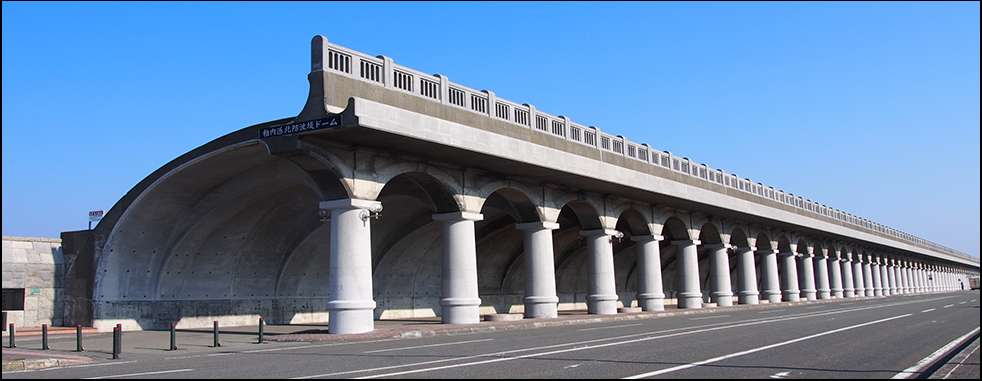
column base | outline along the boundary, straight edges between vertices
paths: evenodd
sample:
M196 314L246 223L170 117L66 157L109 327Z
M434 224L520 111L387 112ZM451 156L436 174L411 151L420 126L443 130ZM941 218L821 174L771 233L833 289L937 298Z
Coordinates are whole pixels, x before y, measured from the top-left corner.
M717 305L721 307L728 306L733 306L733 294L728 292L724 293L710 293L711 301Z
M481 320L479 307L482 301L478 298L446 298L440 300L441 310L441 322L445 324L478 324Z
M759 304L760 300L758 295L754 294L755 295L738 294L738 304L753 305Z
M639 305L643 311L664 311L664 294L659 295L657 294L638 294L637 296Z
M589 295L585 298L587 299L588 314L596 314L600 315L617 314L617 303L618 295Z
M677 296L678 304L678 308L683 309L698 309L703 307L703 301L701 293L697 294L693 293L694 294L678 293Z
M782 297L781 292L772 290L766 290L761 293L762 300L766 300L772 303L779 303L782 301Z
M537 318L554 318L558 317L558 307L559 297L536 297L531 297L523 298L525 309L524 314L524 318L532 319Z
M374 330L374 309L377 304L373 301L331 301L327 303L327 308L329 313L328 334L353 334L370 332Z

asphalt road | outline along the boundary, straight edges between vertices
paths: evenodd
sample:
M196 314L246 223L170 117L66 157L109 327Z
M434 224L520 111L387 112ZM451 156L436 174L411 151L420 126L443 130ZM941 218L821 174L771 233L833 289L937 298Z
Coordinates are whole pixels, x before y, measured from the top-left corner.
M978 333L980 321L978 292L964 292L840 301L830 303L771 306L767 308L607 322L407 339L390 339L343 342L280 342L256 345L244 340L225 339L230 344L208 351L206 342L188 344L189 350L124 353L123 359L74 366L3 373L3 379L54 378L778 378L890 378L900 375L959 338Z

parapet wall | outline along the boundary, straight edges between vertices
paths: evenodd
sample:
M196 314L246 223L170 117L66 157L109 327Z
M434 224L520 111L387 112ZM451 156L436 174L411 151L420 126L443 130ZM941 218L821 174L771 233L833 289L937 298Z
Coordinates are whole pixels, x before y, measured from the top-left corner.
M7 309L8 304L21 305L22 309L3 310L7 317L7 324L13 323L17 327L39 327L45 324L52 326L61 326L64 322L64 311L63 307L65 276L65 265L61 239L41 238L9 237L3 236L2 241L2 287L4 291L4 305ZM18 298L22 289L24 301L8 300L11 296Z

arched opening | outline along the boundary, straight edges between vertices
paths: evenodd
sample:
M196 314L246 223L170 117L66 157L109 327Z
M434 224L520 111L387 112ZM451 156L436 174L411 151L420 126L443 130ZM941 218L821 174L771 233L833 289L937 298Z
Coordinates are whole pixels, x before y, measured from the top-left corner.
M409 172L395 176L387 182L376 199L382 203L383 209L381 216L372 222L373 298L376 302L375 319L427 318L441 316L441 310L443 254L442 225L433 219L434 214L458 211L457 205L448 187L428 174L417 172Z

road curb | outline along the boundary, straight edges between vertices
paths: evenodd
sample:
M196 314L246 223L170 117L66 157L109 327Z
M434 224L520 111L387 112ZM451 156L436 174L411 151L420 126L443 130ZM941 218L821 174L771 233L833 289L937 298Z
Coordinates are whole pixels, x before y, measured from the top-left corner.
M65 359L51 358L45 358L41 359L37 359L13 360L3 361L2 366L2 372L15 371L32 370L56 367L85 364L94 361L92 360Z

